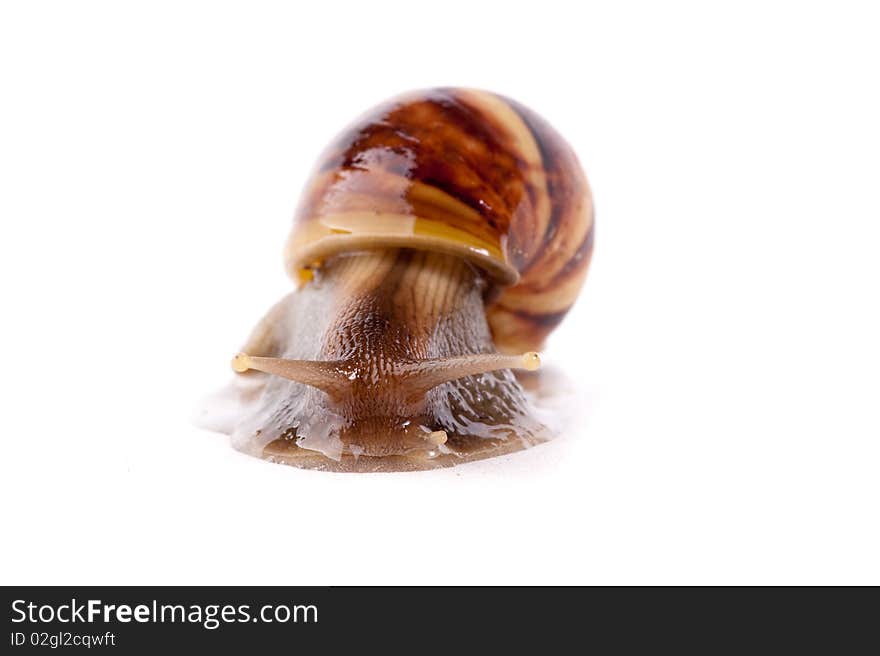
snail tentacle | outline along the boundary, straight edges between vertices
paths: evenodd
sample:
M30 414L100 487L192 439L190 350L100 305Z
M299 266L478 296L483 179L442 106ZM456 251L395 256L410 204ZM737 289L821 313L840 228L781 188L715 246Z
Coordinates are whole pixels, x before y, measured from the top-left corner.
M405 381L411 396L416 397L441 384L453 381L467 376L507 369L533 371L540 367L540 356L535 352L527 352L520 355L508 355L496 353L488 354L474 354L425 360L404 365L400 378Z
M396 385L404 389L407 397L411 400L417 399L436 386L468 376L508 369L533 371L540 367L540 356L535 352L527 352L520 355L508 355L496 353L466 355L431 359L406 363L398 363L391 372L385 374L386 383L391 386ZM322 390L337 400L345 396L353 380L351 374L345 375L345 361L327 361L293 360L280 358L251 356L245 353L239 353L232 359L232 367L238 374L253 370L275 375Z
M239 353L232 359L232 368L239 373L246 373L249 369L275 375L319 389L325 392L333 398L340 398L345 392L348 380L340 368L341 363L330 361L293 360L280 358L251 356L245 353Z

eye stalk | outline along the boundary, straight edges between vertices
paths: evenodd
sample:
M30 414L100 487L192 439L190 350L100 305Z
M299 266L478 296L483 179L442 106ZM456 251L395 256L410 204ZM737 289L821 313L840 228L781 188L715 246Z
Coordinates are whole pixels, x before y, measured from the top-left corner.
M387 383L405 388L406 396L412 399L418 398L435 386L467 376L507 369L535 371L540 365L540 358L537 352L527 352L520 355L488 354L473 354L400 363L394 367L394 372L386 375ZM320 389L336 399L343 397L352 384L352 378L346 372L344 361L314 361L252 356L240 352L232 359L232 368L239 373L255 370L275 375Z
M232 360L232 368L239 373L244 373L251 370L272 374L322 390L332 397L338 399L343 395L349 381L341 370L341 362L327 361L294 360L278 358L251 356L245 353L239 353Z
M540 365L540 356L535 352L527 352L520 355L486 354L473 354L425 360L401 365L400 381L405 385L409 397L419 397L434 387L467 376L507 369L535 371Z

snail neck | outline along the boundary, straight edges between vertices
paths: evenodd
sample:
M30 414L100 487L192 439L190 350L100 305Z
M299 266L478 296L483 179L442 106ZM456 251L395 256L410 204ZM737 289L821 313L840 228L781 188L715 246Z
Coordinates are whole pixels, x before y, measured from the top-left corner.
M436 253L408 250L382 250L336 258L322 271L320 283L332 294L335 310L322 339L319 360L337 363L343 384L336 397L346 408L346 413L410 416L422 414L426 393L439 384L477 371L463 369L461 364L473 364L473 358L495 353L486 322L483 303L484 280L480 272L460 258ZM472 358L467 363L458 362L462 358Z
M486 284L480 272L461 258L437 253L398 249L367 252L339 257L328 263L321 276L333 296L336 311L322 343L322 360L363 360L379 367L396 362L416 361L471 352L475 347L481 352L494 350L488 330L471 324L485 324L482 297Z

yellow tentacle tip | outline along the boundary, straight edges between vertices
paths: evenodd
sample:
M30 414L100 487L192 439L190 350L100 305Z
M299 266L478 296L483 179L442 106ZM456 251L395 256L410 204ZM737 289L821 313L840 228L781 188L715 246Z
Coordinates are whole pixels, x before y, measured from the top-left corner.
M523 354L522 359L523 367L527 370L532 371L536 370L540 367L541 363L540 357L537 352L527 352Z
M236 372L241 373L248 371L251 367L250 357L245 353L239 353L233 358L231 363L232 367Z
M442 430L439 430L428 433L424 438L431 444L435 446L439 446L446 443L448 437L446 431Z

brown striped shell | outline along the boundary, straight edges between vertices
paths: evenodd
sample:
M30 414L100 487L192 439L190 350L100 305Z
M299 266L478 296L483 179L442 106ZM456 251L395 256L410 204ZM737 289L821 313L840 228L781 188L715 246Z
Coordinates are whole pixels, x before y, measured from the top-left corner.
M284 255L290 273L304 281L310 278L311 270L335 254L367 249L404 247L456 254L486 270L498 291L487 296L486 314L497 348L507 352L538 349L571 307L584 281L593 246L593 204L587 180L571 148L550 125L530 110L506 98L480 90L441 88L409 93L381 104L358 119L323 153L303 195Z

